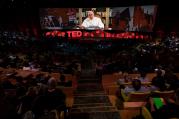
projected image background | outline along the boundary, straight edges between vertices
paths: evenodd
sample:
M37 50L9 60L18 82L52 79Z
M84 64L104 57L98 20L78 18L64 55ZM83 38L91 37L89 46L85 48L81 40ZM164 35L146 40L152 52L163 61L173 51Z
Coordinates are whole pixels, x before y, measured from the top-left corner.
M157 7L153 5L154 6L144 6L126 7L115 8L111 9L113 10L113 29L116 29L128 31L147 31L151 32L153 28L155 23L155 19L157 10Z
M100 18L102 22L104 25L104 30L110 30L131 31L135 31L152 32L155 22L157 10L157 6L155 5L149 5L147 6L137 6L121 7L101 8L41 8L40 11L40 20L41 28L45 30L49 30L70 29L81 29L80 25L81 26L83 22L87 17L87 13L92 10L94 12L95 16L96 17Z

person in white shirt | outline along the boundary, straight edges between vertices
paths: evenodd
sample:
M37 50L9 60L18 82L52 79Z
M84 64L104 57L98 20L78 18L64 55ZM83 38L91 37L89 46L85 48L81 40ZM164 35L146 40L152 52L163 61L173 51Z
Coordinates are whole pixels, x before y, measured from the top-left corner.
M123 78L118 79L117 82L118 85L123 85L125 83L131 82L131 78L127 72L125 72L121 75L124 75L122 76Z
M30 70L31 70L31 68L28 63L25 63L23 67L23 70L27 70L25 71Z
M150 90L150 88L149 87L145 87L141 85L141 81L137 79L134 79L132 82L132 86L128 87L130 86L125 87L124 92L126 95L127 95L133 92L149 92Z
M142 82L149 82L149 80L146 76L146 73L144 72L139 73L142 75L139 77L139 80Z
M88 11L88 16L83 22L81 26L82 29L104 29L104 25L102 21L99 17L95 17L94 14L94 12L92 11Z

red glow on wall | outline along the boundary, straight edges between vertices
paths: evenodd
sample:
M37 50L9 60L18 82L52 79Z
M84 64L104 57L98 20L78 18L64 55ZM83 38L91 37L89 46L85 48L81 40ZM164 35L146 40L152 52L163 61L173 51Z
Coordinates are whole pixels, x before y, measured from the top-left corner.
M46 32L45 36L47 36L47 37L51 35L51 32Z
M149 36L144 34L140 34L132 32L115 33L112 33L98 30L96 31L89 31L91 32L87 31L50 31L45 33L45 36L48 37L65 37L67 34L68 38L68 39L72 39L87 38L100 38L104 39L102 38L107 39L144 39L149 38Z

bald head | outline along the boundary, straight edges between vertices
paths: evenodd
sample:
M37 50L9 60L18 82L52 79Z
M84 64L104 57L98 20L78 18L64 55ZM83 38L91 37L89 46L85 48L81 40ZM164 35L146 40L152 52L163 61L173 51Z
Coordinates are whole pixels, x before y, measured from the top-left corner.
M49 79L48 82L48 87L51 89L56 88L57 83L55 77L54 79L53 77Z

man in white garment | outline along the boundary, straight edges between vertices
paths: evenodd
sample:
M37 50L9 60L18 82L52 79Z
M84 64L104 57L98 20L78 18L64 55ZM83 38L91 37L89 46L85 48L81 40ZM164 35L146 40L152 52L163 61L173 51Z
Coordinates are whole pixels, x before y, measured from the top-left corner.
M94 12L92 11L88 11L88 16L83 22L81 26L81 28L86 29L104 29L104 25L102 21L99 17L95 17L94 14Z

